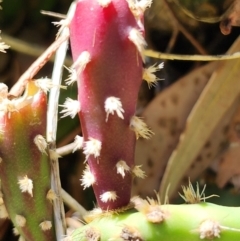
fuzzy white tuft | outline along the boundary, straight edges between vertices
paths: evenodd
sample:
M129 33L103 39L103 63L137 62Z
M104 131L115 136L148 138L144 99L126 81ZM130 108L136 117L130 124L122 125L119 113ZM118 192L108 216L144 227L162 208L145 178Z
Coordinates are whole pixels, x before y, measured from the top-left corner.
M74 145L75 145L72 151L72 153L73 153L78 150L82 148L83 146L83 137L82 137L78 135L77 134L74 140Z
M46 199L47 197L47 201L48 199L51 203L57 199L57 196L55 192L51 189L47 192Z
M111 2L113 1L111 0L97 0L97 1L100 5L102 7L108 7Z
M52 22L55 26L60 27L57 33L56 38L58 38L62 32L66 27L68 28L70 24L70 20L68 19L63 19L58 22Z
M46 151L47 147L47 143L45 139L42 135L38 135L34 138L34 142L38 148L41 153L47 154Z
M200 228L199 226L200 239L211 239L211 240L217 237L220 238L221 227L220 226L218 222L211 220L205 220L205 221L201 223Z
M122 107L122 102L121 104L120 98L114 97L109 97L105 100L105 104L104 106L106 114L106 121L107 123L109 114L114 114L115 111L117 115L117 116L122 119L124 119L123 112L124 114L124 111Z
M83 51L79 56L78 58L73 64L71 68L76 68L77 74L80 74L85 68L87 64L91 61L91 57L89 52L87 51Z
M127 165L125 161L122 160L120 161L116 164L117 172L119 174L124 178L125 176L125 172L126 172L130 171L130 167Z
M66 98L66 100L63 105L58 105L64 108L60 113L63 114L61 117L62 118L69 116L73 119L78 113L80 111L81 107L79 101L71 99L72 98Z
M92 155L96 158L100 156L101 147L102 145L101 141L98 140L90 137L89 140L84 143L83 153L84 153L86 157L86 161L88 159L90 155Z
M45 93L47 93L51 88L55 87L59 87L63 89L66 89L66 87L61 85L57 85L53 84L52 80L48 78L42 78L40 79L36 79L34 83L35 83L35 85L39 88Z
M69 71L69 75L67 79L65 81L66 84L69 85L70 85L76 82L77 80L77 71L74 69L70 67L71 68L69 68L65 66L65 68Z
M56 161L60 158L62 157L56 152L58 151L55 150L49 150L49 155L51 160Z
M143 74L143 78L146 82L147 81L149 88L151 88L151 87L156 85L156 84L159 79L154 73L157 71L158 71L163 68L161 64L157 65L155 64L147 68L144 68Z
M109 201L115 201L118 197L115 191L108 191L106 192L101 195L100 196L101 201L105 203Z
M15 218L16 226L19 227L24 227L26 224L26 218L21 215L16 215Z
M133 42L142 58L143 62L145 62L144 49L146 46L147 45L145 40L142 34L138 29L134 28L132 28L129 33L129 34L128 38Z
M52 227L52 222L50 221L44 221L39 224L40 228L44 231L50 230Z
M134 168L132 170L133 175L139 178L140 178L144 179L146 176L145 172L141 169L141 165L137 166L134 166Z
M31 197L33 197L33 181L31 179L30 180L26 174L23 178L19 178L18 182L19 186L20 189L22 193L26 193L25 192L30 194Z
M93 185L95 182L96 181L94 175L91 173L89 165L86 165L86 167L84 171L83 172L82 178L80 179L82 183L80 184L84 187L82 188L85 189Z
M149 139L154 133L149 129L144 121L140 118L136 116L133 116L130 121L130 128L135 132L137 140L140 137L147 139Z
M142 17L146 9L150 7L152 3L152 0L140 0L142 1L134 0L127 0L127 1L129 5L129 7L133 14L137 19L141 18L141 15Z

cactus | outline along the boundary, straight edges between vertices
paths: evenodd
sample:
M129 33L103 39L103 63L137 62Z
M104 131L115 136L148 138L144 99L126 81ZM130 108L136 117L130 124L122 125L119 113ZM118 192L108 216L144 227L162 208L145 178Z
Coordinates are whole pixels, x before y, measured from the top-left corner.
M206 197L199 193L199 187L195 193L191 184L187 188L183 188L183 198L187 204L179 205L161 204L159 198L155 201L149 198L145 200L138 197L131 198L131 186L134 177L144 178L145 174L140 167L134 164L134 151L137 138L149 138L154 134L147 126L141 118L135 115L138 94L142 79L146 80L150 88L155 85L158 78L153 74L163 66L154 65L145 69L144 47L145 47L143 18L144 10L151 5L151 0L77 0L74 15L61 22L62 28L69 27L71 48L74 62L70 70L70 77L66 83L71 84L76 80L78 87L78 101L67 98L63 106L62 117L79 115L83 137L76 136L74 150L82 148L85 155L86 167L80 182L84 189L92 186L97 200L98 207L84 217L86 224L63 239L70 241L140 240L180 240L191 241L203 239L208 240L240 240L239 207L225 207L204 202ZM50 188L50 166L48 161L47 154L55 154L48 150L48 146L43 137L46 131L46 111L47 97L43 90L48 90L38 82L24 80L23 83L28 82L25 93L21 98L9 100L6 85L0 85L0 173L2 194L0 196L0 218L6 218L8 214L16 227L17 232L27 241L59 240L59 234L55 236L52 213L52 201L58 198ZM0 42L0 51L4 52L8 46Z
M0 123L1 127L0 140L0 154L1 158L0 165L0 172L2 191L2 197L8 213L15 226L15 233L19 234L27 240L37 240L41 241L48 240L55 240L52 217L52 199L54 195L50 188L50 167L46 151L47 144L43 137L46 130L46 113L47 101L46 94L41 90L31 81L28 85L25 95L17 99L9 100L7 97L7 86L1 83L1 112ZM3 212L2 218L6 217L6 212Z
M104 210L112 210L128 205L130 200L132 177L133 175L142 177L143 175L139 167L135 167L133 162L134 158L134 150L136 138L140 137L149 138L152 133L141 119L135 116L135 109L139 90L143 74L142 59L144 62L143 49L146 44L143 36L144 32L141 20L143 12L141 8L131 4L132 2L114 0L110 1L103 0L95 1L78 1L74 17L72 18L70 26L70 40L74 62L73 67L77 73L78 81L78 89L79 113L84 140L83 152L86 156L87 166L82 179L82 184L85 188L92 185L97 199L98 205ZM84 34L82 31L85 27L87 22L88 27ZM151 1L146 1L144 8L148 6Z

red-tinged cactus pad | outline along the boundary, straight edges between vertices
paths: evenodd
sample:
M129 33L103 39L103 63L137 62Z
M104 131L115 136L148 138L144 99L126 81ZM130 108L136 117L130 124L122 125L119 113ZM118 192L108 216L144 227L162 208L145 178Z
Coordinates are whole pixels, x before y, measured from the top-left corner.
M75 13L70 25L70 36L71 46L74 63L72 67L76 70L78 78L78 98L80 109L79 115L80 117L84 140L83 150L89 165L84 173L82 180L84 188L93 185L94 190L99 206L104 210L118 209L129 204L132 179L132 171L134 168L134 153L136 137L142 136L148 138L151 133L147 129L143 136L145 125L136 127L134 125L138 121L131 121L134 114L139 90L142 80L142 76L143 70L142 66L143 54L145 43L143 36L143 26L140 22L141 14L133 14L137 8L140 12L140 8L134 5L132 1L120 0L78 0ZM141 133L134 133L134 131L140 131Z
M25 95L17 99L11 100L7 99L7 87L1 84L0 93L1 97L0 104L0 123L1 127L0 140L0 155L1 159L0 166L0 176L4 203L10 218L14 224L19 234L27 241L54 241L55 237L53 225L52 210L52 201L48 196L50 188L50 167L46 153L47 144L43 137L46 131L46 122L47 100L46 94L35 86L34 82L29 82Z

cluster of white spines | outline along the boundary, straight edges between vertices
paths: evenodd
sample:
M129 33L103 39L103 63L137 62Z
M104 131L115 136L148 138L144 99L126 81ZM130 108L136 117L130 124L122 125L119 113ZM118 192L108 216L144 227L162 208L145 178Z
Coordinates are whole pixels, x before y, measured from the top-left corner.
M106 114L106 123L108 120L109 114L114 114L115 111L117 115L117 116L122 119L124 119L123 112L124 114L124 111L122 107L122 104L120 98L115 97L111 96L113 97L109 97L105 100L105 104L104 106Z
M38 148L41 153L43 153L47 154L46 149L47 151L47 143L45 139L42 135L36 135L34 139L34 142Z
M139 52L140 56L141 55L143 62L145 62L145 59L144 50L146 46L147 45L145 40L141 32L139 32L141 31L135 28L132 28L129 33L129 37L128 35L129 40L133 42Z
M135 132L137 140L140 137L147 139L149 139L153 134L153 132L149 129L144 121L140 118L136 116L133 116L130 121L130 128Z
M77 60L76 60L72 66L73 69L76 68L77 74L83 73L82 72L85 68L87 64L91 61L91 57L89 52L87 51L83 51L79 56Z
M82 188L85 189L93 185L95 182L96 181L94 176L90 170L90 169L89 165L86 165L86 167L84 171L83 172L82 179L80 179L82 183L80 184L84 187Z
M100 195L100 198L102 202L106 203L110 201L115 201L118 197L115 191L107 191Z
M90 136L89 140L84 143L83 152L85 154L86 158L86 160L92 155L96 158L98 158L100 156L100 152L102 147L102 145L101 141L97 140L98 139L92 138Z
M63 105L58 105L64 108L63 109L60 113L63 114L61 118L63 118L69 116L73 119L78 113L80 110L81 109L79 101L71 99L72 98L67 98Z
M130 168L124 160L119 160L121 161L118 161L116 165L117 173L119 174L124 178L126 174L126 172L129 172L130 170Z
M22 191L20 192L27 193L32 197L33 197L33 183L32 179L28 178L28 176L26 175L23 177L19 178L18 182L20 190Z

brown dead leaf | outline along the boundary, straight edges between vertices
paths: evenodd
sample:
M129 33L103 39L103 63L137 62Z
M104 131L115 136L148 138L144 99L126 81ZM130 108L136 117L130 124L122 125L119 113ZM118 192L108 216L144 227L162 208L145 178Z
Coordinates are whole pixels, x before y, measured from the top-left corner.
M211 63L193 71L189 74L179 80L159 94L147 107L143 113L144 119L151 128L155 134L150 140L138 140L136 147L135 158L137 165L142 165L147 175L147 179L145 180L135 179L133 186L133 195L149 196L154 195L153 190L158 190L168 159L178 143L179 137L184 128L187 117L209 79L216 66L216 63Z
M160 195L164 196L169 184L171 185L168 193L170 198L175 193L180 183L186 172L196 159L203 148L211 137L218 126L222 123L223 119L229 117L229 122L231 117L229 111L233 113L239 99L240 88L239 81L240 74L239 70L240 66L240 59L232 60L219 62L217 68L201 95L188 118L185 131L181 136L177 147L172 154L170 158L161 184ZM235 52L240 50L240 38L238 38L232 47L230 52ZM206 162L207 158L202 160Z
M218 159L217 161L218 165L217 172L217 177L216 181L218 186L222 187L235 176L240 175L240 106L239 106L231 121L227 135L228 135L229 147Z

